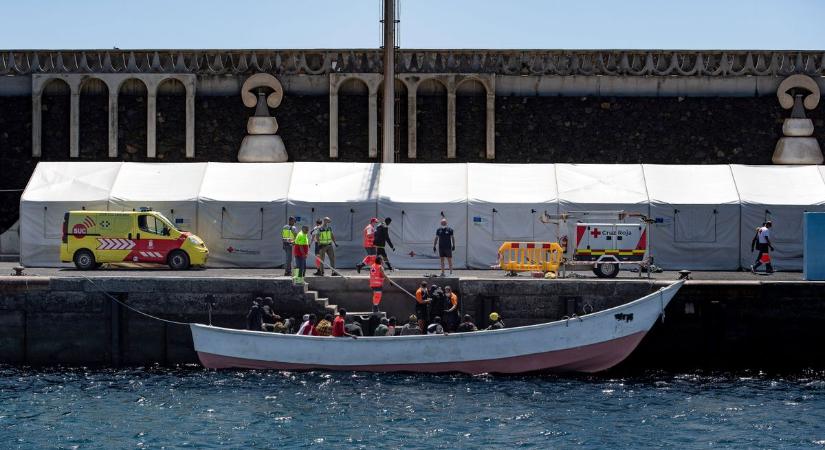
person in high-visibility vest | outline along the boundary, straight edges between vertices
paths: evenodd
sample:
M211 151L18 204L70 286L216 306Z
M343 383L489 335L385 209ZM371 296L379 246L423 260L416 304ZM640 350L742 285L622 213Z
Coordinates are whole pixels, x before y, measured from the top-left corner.
M294 240L293 253L298 271L296 282L302 283L305 276L306 268L306 261L309 251L309 236L308 238L309 229L307 225L303 225L301 231L296 236Z
M331 225L332 220L328 217L324 217L321 227L318 228L315 235L315 239L318 246L318 250L316 258L316 263L317 269L314 275L324 276L324 262L325 256L329 255L329 264L332 269L332 276L339 275L335 270L335 254L333 246L338 246Z
M383 265L383 260L381 256L376 256L370 267L369 285L372 291L373 313L377 314L379 311L379 305L382 299L382 294L384 281L389 279L384 270Z
M378 220L377 218L371 218L369 224L363 229L363 246L367 255L360 263L356 264L356 269L358 273L366 266L370 266L374 263L376 254L375 239L375 231Z
M298 232L297 228L295 226L296 221L295 217L290 216L288 219L288 224L284 225L281 233L282 243L285 256L285 261L284 265L285 271L284 276L291 276L292 269L293 247L294 240Z

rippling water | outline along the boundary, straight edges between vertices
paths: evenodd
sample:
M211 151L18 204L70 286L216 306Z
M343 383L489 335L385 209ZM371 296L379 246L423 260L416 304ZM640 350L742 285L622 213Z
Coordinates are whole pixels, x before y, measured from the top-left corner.
M196 368L129 370L34 370L0 367L0 448L60 447L64 448L257 447L289 448L318 446L354 448L394 447L417 448L509 447L513 448L580 447L586 448L645 447L825 447L825 373L815 372L786 377L758 374L653 374L623 379L596 377L488 377L309 372L305 373L239 371L214 372Z

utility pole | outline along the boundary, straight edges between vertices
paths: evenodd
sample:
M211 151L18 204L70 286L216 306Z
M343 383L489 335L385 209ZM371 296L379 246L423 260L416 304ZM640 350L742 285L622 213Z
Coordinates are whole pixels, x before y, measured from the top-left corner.
M394 89L395 75L395 35L396 19L395 4L396 0L383 0L384 10L383 21L383 51L384 73L383 106L383 157L382 159L384 163L394 163L394 127L395 93Z

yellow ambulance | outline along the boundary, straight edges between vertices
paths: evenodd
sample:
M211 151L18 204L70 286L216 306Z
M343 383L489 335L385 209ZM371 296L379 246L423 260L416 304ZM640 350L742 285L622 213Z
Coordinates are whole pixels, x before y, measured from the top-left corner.
M62 262L73 262L78 269L88 270L100 267L103 263L124 262L164 264L176 270L205 265L209 252L202 239L192 233L179 231L161 213L149 210L121 212L83 210L66 212L64 216L60 257Z

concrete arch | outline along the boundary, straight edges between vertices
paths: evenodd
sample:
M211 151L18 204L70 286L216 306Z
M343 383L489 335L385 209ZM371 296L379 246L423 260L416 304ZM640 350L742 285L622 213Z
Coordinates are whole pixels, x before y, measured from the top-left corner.
M109 115L109 109L108 99L110 90L109 85L99 78L91 76L82 79L79 84L79 103L78 132L79 138L78 157L93 159L104 159L108 157L108 130L103 125L107 124L107 119Z
M185 158L185 136L186 132L185 121L185 111L186 87L180 80L174 77L166 77L158 82L156 89L156 119L157 157L166 161L175 161Z
M345 83L351 80L357 80L367 85L368 101L368 150L370 158L377 158L378 154L377 123L377 100L378 88L382 78L382 74L340 74L330 73L329 78L329 133L330 143L329 154L331 159L339 159L339 89Z
M55 77L47 80L42 84L42 115L44 134L42 144L42 158L49 160L63 160L71 155L73 150L72 142L75 138L72 132L71 119L72 121L73 91L72 86L64 79Z

